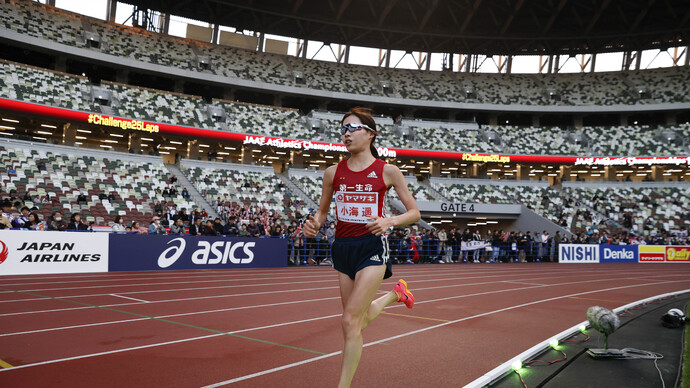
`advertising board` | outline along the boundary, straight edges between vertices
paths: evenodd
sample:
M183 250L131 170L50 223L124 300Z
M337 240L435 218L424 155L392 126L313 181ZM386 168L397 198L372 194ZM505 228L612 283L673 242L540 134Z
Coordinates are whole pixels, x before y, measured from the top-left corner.
M287 240L280 238L255 238L161 235L140 235L112 234L110 244L110 271L184 270L204 269L253 268L282 267L287 266Z
M108 272L108 252L109 234L105 233L81 232L58 232L3 230L0 233L0 275L29 274L83 273L102 272Z

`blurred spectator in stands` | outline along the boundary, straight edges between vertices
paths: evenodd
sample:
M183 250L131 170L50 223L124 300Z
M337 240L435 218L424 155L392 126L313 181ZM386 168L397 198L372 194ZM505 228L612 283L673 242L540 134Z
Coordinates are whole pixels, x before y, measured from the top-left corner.
M447 234L446 248L445 259L444 261L447 263L453 263L453 254L457 251L456 228L450 228Z
M86 224L82 223L81 218L81 214L77 213L73 213L75 214L72 214L70 223L67 226L65 230L74 231L84 231L88 230L88 228Z
M261 236L260 226L256 224L254 218L250 219L249 225L247 227L247 231L250 237L257 237Z
M48 224L48 230L61 231L62 231L66 230L67 226L67 222L65 220L61 211L55 211L52 216L51 219Z
M149 226L148 230L148 234L167 234L166 229L162 226L160 221L160 217L156 216L154 216L150 225Z
M165 197L170 197L170 193L167 187L163 190L162 195Z
M232 216L228 218L228 222L226 224L223 229L223 234L230 236L236 236L240 233L235 222L236 218Z
M99 200L102 200L100 201L107 199L107 196L104 192L100 192L98 195Z
M208 216L208 214L206 210L204 209L202 209L200 213L200 214L203 218L207 218Z
M216 235L220 235L223 234L223 229L224 231L223 225L220 218L215 218L215 219L213 222L213 227L216 232Z
M12 206L12 202L9 200L4 200L0 206L1 206L2 210L2 215L8 219L11 224L15 216L11 213L13 213Z
M495 230L492 237L491 241L492 251L492 257L491 261L494 262L498 262L502 253L501 251L502 247L501 235L502 231L496 230Z
M462 234L461 241L467 243L472 241L473 239L473 235L470 230L469 228L466 228ZM462 262L467 264L471 251L466 249L466 250L462 251Z
M250 237L249 233L247 229L247 224L242 223L240 227L239 232L238 232L240 237Z
M28 192L26 192L22 199L26 204L27 200L29 202L36 202L30 195Z
M421 234L419 242L417 246L418 248L420 258L419 259L419 263L427 263L429 260L429 248L430 230L427 229Z
M553 239L554 250L554 254L557 255L558 255L559 250L558 252L559 247L562 242L562 237L560 233L560 231L557 231Z
M34 212L29 214L28 221L25 222L23 226L25 228L33 230L46 230L46 223L40 220L38 213Z
M473 262L475 263L479 263L480 259L483 255L484 251L483 247L482 249L475 249L473 253ZM473 233L472 240L477 242L482 241L482 238L480 233L478 229L475 229L475 232Z
M87 199L84 193L80 193L77 198L77 203L80 204L85 204L87 203Z
M157 213L162 213L163 211L163 207L158 199L154 204L154 212Z
M544 230L541 236L542 248L542 252L541 259L544 261L551 261L550 254L550 238L549 233L545 230Z
M125 229L125 233L133 233L132 230L131 226L126 226Z
M8 217L3 214L1 215L0 216L0 229L8 229L12 228L12 226L10 222Z
M174 202L170 201L169 205L167 205L167 209L168 209L173 221L178 217L174 217L178 214L177 206Z
M138 233L141 234L148 234L149 229L147 226L143 225L142 225L137 222L136 225L136 226L138 229ZM133 228L134 230L134 227Z
M13 189L11 189L9 194L10 194L9 199L13 207L17 209L22 208L20 207L24 206L24 202L19 196L17 190Z
M29 219L30 209L25 206L21 208L21 214L13 219L11 222L13 228L23 228L25 223L29 221Z
M601 244L610 244L610 241L606 231L602 231L601 235L599 238L598 243Z
M439 246L438 248L439 250L438 255L443 258L447 257L446 256L447 250L447 246L446 246L448 238L445 228L441 228L438 232L437 234L439 242Z
M171 186L168 191L169 191L169 195L172 197L176 197L178 194L178 193L174 186Z
M328 228L326 232L326 234L328 241L329 246L331 246L333 243L335 239L335 222L331 221Z
M174 175L172 175L169 180L170 184L175 184L173 183L177 182L178 178Z
M175 221L169 211L167 207L165 207L164 206L162 214L158 217L161 217L161 221L162 225L167 226L169 226L175 223Z
M198 210L193 210L188 216L188 220L189 224L193 224L196 220L198 218L202 218Z
M528 262L532 262L534 261L533 252L533 247L534 241L530 231L529 231L521 237L524 245L525 256L525 260Z
M119 215L115 216L115 217L113 226L111 228L113 232L116 232L121 233L125 231L124 219Z
M508 236L508 243L507 245L509 253L508 262L519 262L519 251L517 246L518 242L519 234L514 231L511 231Z
M179 219L175 221L175 222L170 228L170 234L185 235L186 233L184 224L183 224L181 219Z
M268 234L269 234L270 237L275 238L281 237L281 231L280 226L276 225L273 225L268 228L269 230Z
M108 196L108 200L111 201L115 201L116 199L114 192L111 192Z
M190 221L189 216L186 211L186 208L180 208L182 209L178 212L177 217L183 221L183 223L187 224Z
M493 234L491 229L488 229L483 239L484 243L485 243L484 254L484 262L492 262L492 256L493 250L491 244Z
M429 242L430 246L429 247L429 253L430 259L433 264L433 262L444 263L440 260L439 253L439 240L437 231L435 229L431 231Z
M204 233L204 225L203 227L201 218L196 218L189 228L189 234L192 235L203 235Z
M183 188L182 192L181 193L182 197L186 199L189 199L190 197L190 195L187 189L188 188Z
M218 234L215 228L214 227L214 223L212 220L208 220L206 223L205 227L203 229L203 235L208 236L215 236Z

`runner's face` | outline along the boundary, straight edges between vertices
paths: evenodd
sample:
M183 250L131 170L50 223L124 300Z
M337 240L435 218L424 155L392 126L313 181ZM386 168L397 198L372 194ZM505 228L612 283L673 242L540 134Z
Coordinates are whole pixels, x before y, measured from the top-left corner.
M341 135L341 139L343 143L347 149L350 153L356 152L360 152L364 150L369 148L370 140L373 136L372 132L365 129L361 129L353 132L348 131L343 135ZM343 125L350 123L361 123L361 121L358 117L354 115L350 115L343 121Z

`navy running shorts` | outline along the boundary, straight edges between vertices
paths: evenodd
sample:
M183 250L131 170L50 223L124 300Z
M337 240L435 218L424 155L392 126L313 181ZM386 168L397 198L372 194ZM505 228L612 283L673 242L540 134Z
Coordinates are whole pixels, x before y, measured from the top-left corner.
M392 276L392 269L391 262L389 258L389 249L386 235L376 236L372 234L368 234L363 236L342 238L336 238L331 248L331 253L333 266L336 270L345 274L354 280L357 272L363 268L373 265L386 265L384 280Z

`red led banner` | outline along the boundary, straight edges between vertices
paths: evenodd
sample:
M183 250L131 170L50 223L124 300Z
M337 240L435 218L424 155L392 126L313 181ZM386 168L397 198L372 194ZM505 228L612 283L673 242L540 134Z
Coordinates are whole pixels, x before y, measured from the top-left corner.
M156 123L109 116L101 114L84 112L0 98L0 109L8 111L42 116L46 117L147 133L157 133L177 135L197 139L202 138L228 141L274 148L346 153L345 145L335 143L326 143L243 134L209 129L204 129L161 123ZM504 163L518 162L525 163L567 164L572 165L600 166L663 165L690 165L690 156L656 157L590 157L523 155L507 155L400 149L378 147L381 157L398 158L420 158L436 160L449 160L473 162Z

